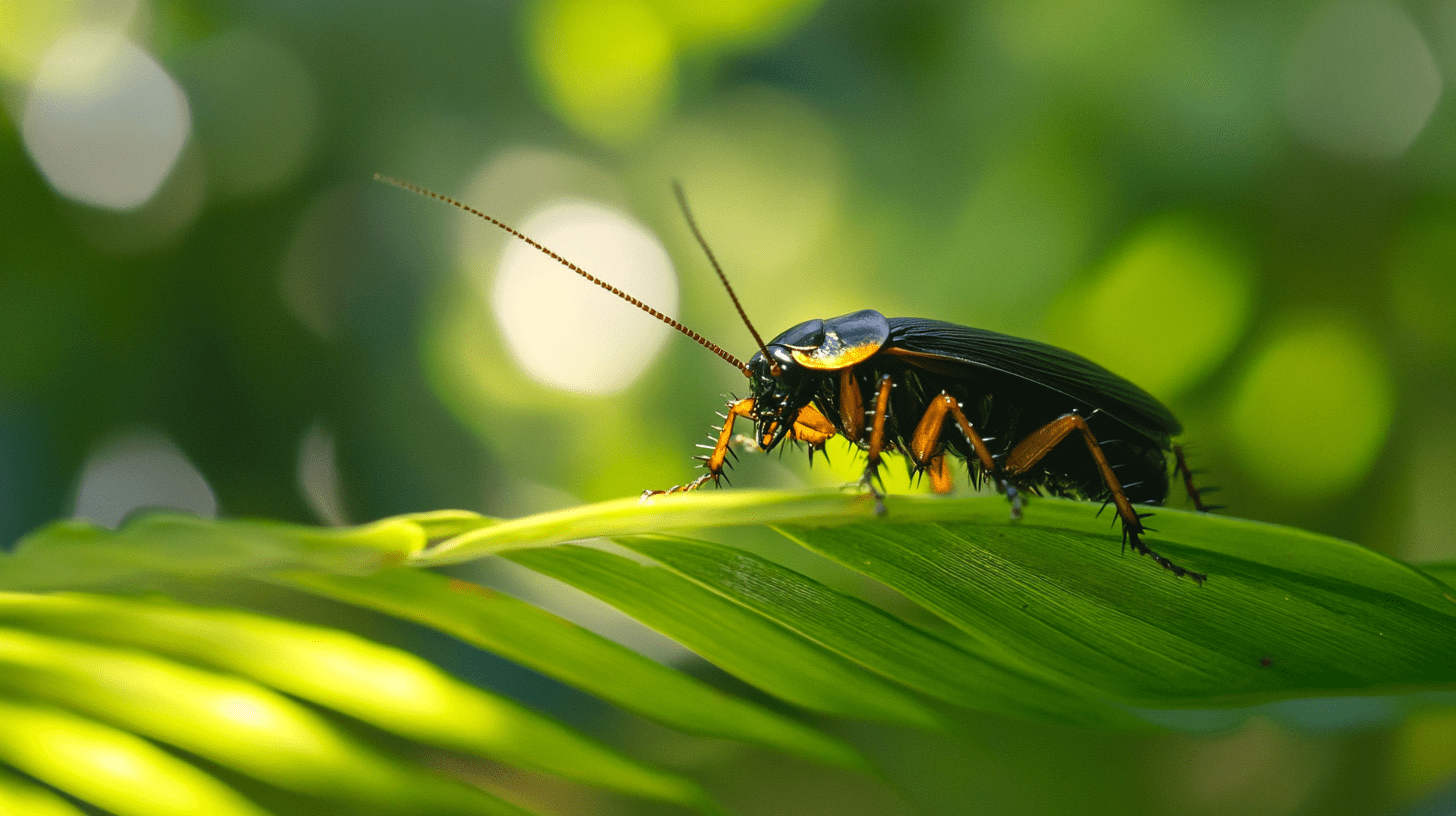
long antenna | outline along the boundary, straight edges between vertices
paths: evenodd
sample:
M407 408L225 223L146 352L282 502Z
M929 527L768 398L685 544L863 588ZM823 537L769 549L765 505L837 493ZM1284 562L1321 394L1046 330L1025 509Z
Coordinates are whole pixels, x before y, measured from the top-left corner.
M674 319L665 315L612 285L590 274L580 267L510 226L463 203L449 197L401 180L375 172L374 179L451 205L466 212L479 217L517 238L598 286L633 305L692 339L740 370L747 376L751 373L746 365L718 346Z
M683 215L691 231L719 277L739 314L761 351L765 360L770 362L772 375L776 377L782 373L780 366L769 353L763 340L749 319L726 276L708 244L699 229L688 205L682 185L674 180L673 187Z

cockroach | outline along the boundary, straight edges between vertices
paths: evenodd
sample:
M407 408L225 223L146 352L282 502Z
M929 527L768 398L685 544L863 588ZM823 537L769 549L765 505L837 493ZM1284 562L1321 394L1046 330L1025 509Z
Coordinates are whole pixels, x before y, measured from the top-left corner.
M1010 500L1013 519L1020 516L1025 492L1111 503L1121 524L1123 543L1174 574L1202 584L1207 575L1188 570L1151 549L1144 541L1146 513L1134 506L1161 505L1169 495L1168 453L1196 509L1209 510L1194 487L1182 450L1171 441L1183 428L1169 409L1142 388L1081 356L1044 343L933 319L885 316L872 309L797 324L766 343L753 326L691 214L680 186L674 187L686 221L759 348L746 364L705 338L500 221L454 199L377 173L374 178L446 203L484 219L590 281L674 328L741 370L750 379L751 397L731 400L707 454L699 457L705 472L691 482L661 491L647 491L643 497L691 490L724 480L736 419L752 421L756 446L768 452L787 440L808 446L810 456L839 434L867 453L863 482L881 514L885 511L879 473L885 453L904 453L913 472L927 476L935 493L952 490L951 457L965 461L977 487L987 480Z

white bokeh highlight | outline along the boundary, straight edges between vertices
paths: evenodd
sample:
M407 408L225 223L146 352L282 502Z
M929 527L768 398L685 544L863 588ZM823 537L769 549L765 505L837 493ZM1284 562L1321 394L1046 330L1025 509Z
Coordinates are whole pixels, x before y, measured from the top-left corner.
M21 126L25 148L48 181L60 194L82 203L123 211L140 207L154 195L175 164L190 133L190 114L186 95L169 74L148 53L116 32L85 28L60 37L42 56L26 99Z
M116 528L130 512L146 508L163 508L186 511L204 517L214 517L217 513L217 503L214 493L202 475L168 437L151 430L137 430L122 435L100 445L91 454L84 465L77 489L73 517Z
M1292 46L1286 79L1286 107L1292 125L1305 141L1335 155L1364 160L1388 160L1401 156L1421 133L1434 110L1443 88L1439 67L1424 37L1407 15L1395 5L1367 0L1343 0L1318 8L1298 33Z
M334 435L331 430L320 422L316 422L306 432L300 443L296 471L296 481L302 495L318 519L324 523L333 526L341 526L347 523L342 500L342 481L337 465L337 447Z
M595 285L521 241L511 240L505 246L491 293L491 306L511 354L523 370L538 382L568 391L590 394L607 394L626 388L645 370L672 332L669 327ZM668 315L675 313L678 303L678 289L674 270L664 248L647 229L620 212L595 204L572 202L547 206L525 219L520 228L523 233L600 278Z

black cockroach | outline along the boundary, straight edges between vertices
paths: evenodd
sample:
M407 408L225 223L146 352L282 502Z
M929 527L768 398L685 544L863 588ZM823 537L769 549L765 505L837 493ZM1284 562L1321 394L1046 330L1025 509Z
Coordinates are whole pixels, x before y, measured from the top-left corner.
M977 485L987 479L1011 500L1013 517L1019 517L1023 491L1112 503L1122 523L1123 542L1179 577L1187 576L1201 584L1207 576L1186 569L1150 549L1143 541L1145 512L1140 514L1133 505L1160 505L1169 494L1168 452L1197 510L1207 510L1193 484L1182 451L1170 442L1183 428L1167 407L1138 386L1079 355L1039 342L926 318L887 318L873 309L798 324L765 343L752 325L688 210L681 188L675 188L685 218L760 349L746 364L691 330L589 273L506 224L458 201L399 180L376 174L377 179L444 202L488 221L599 286L661 320L740 369L750 379L752 397L732 400L709 453L699 458L706 471L693 482L643 496L686 491L723 479L737 418L753 421L757 446L767 452L786 440L808 445L811 455L838 433L868 454L863 484L883 514L882 494L876 485L884 452L903 452L915 472L927 475L935 492L946 493L953 487L947 453L965 460Z

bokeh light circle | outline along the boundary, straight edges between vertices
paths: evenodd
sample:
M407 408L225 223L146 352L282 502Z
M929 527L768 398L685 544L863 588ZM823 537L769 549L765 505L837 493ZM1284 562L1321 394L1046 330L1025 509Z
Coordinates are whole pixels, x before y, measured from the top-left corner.
M650 5L639 0L544 0L536 5L529 27L529 43L533 66L550 102L563 119L585 135L613 144L635 139L655 123L676 84L675 53L672 36Z
M1160 216L1135 232L1106 263L1091 284L1077 289L1059 304L1054 316L1059 342L1114 370L1166 400L1197 383L1225 358L1247 326L1252 302L1252 278L1247 260L1205 221L1189 213Z
M534 380L560 389L591 394L606 394L626 388L643 372L667 340L671 328L599 288L525 243L512 240L505 245L491 294L492 308L513 358ZM679 301L675 272L663 247L647 229L620 212L595 204L568 202L548 206L524 220L520 231L595 275L668 315L675 312Z
M1365 477L1384 444L1394 411L1394 391L1388 367L1373 337L1347 319L1333 315L1313 315L1293 322L1271 338L1249 367L1235 393L1227 416L1230 440L1245 469L1269 490L1289 498L1317 500L1350 488Z
M162 184L178 158L191 130L187 97L170 75L145 51L116 32L80 29L56 41L41 58L26 102L22 124L25 147L47 180L63 195L86 204L122 210L133 209L147 202Z
M149 508L166 508L190 512L205 517L215 516L218 508L217 499L207 481L170 438L151 430L137 429L103 442L87 458L76 489L73 516L109 527L116 527L133 511Z
M1332 153L1359 159L1391 159L1405 152L1427 124L1441 93L1442 82L1439 68L1422 34L1396 5L1362 0L1346 0L1326 5L1314 13L1293 43L1286 83L1286 103L1291 122L1305 140Z

